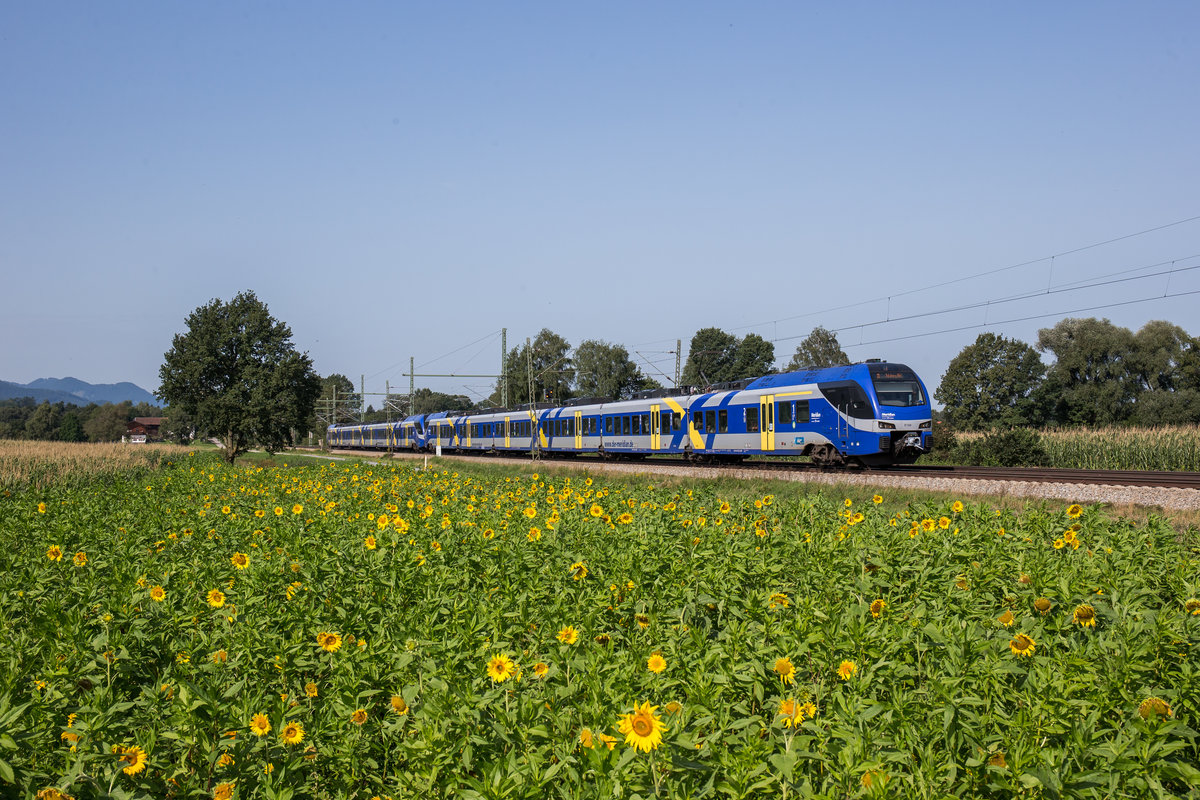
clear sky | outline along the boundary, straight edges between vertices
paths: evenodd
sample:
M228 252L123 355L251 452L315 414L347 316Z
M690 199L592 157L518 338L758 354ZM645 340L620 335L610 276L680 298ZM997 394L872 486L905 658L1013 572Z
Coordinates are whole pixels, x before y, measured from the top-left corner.
M907 362L935 389L951 358L985 329L1028 342L1064 316L1099 316L1135 330L1150 319L1167 319L1200 336L1200 4L1194 2L908 3L548 2L240 2L0 4L0 380L71 376L98 384L130 380L154 392L162 357L194 308L249 288L286 322L320 374L343 373L372 393L406 385L410 355L424 372L495 373L503 327L511 348L548 327L575 345L589 338L624 344L659 381L674 373L673 345L709 325L774 340L781 365L816 324L835 330L850 356ZM480 398L492 389L488 379L420 379L417 384Z

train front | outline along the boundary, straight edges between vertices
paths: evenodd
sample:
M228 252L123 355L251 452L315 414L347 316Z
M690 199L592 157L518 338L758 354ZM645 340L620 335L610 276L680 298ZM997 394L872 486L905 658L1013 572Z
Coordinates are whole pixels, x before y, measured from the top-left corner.
M910 463L929 451L932 432L932 420L930 400L924 385L915 372L905 365L882 362L866 364L878 408L877 424L880 437L880 458L887 463Z

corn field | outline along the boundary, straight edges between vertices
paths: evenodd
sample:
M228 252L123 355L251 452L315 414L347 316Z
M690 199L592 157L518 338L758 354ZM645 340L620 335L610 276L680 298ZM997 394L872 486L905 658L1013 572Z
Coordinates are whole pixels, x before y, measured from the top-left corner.
M188 448L172 445L133 445L113 443L91 444L0 439L0 489L10 490L47 487L73 481L106 476L124 475L132 470L156 468L169 459L178 459L190 452Z
M1145 470L1156 471L1200 471L1200 426L1076 428L1040 430L1041 443L1051 460L1048 466L1056 468ZM982 437L981 433L958 433L959 443Z

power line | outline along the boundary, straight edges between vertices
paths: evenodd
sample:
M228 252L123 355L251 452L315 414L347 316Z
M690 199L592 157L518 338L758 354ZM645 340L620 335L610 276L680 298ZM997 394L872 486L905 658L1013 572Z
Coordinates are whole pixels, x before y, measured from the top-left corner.
M903 336L891 336L886 338L843 345L845 347L859 347L945 334L981 328L986 328L1053 317L1077 314L1159 300L1200 294L1200 289L1189 291L1099 305L1088 307L996 321L974 324ZM853 325L834 330L838 331L847 331L865 327L860 325Z

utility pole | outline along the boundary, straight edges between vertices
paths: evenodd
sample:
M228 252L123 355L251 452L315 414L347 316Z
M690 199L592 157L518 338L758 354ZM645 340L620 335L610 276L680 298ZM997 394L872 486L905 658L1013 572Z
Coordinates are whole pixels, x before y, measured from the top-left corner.
M676 352L675 350L676 359L674 384L675 382L675 388L679 388L681 377L681 339L677 339Z
M415 380L414 357L410 356L410 370L409 375L410 379L409 396L409 416L415 415Z
M540 439L537 428L534 394L535 388L531 342L528 336L526 340L527 360L527 374L530 417L531 435L531 457L535 459L539 458L539 449Z
M500 372L501 376L501 407L507 408L509 400L508 393L508 382L506 365L507 355L507 347L506 343L507 333L507 328L502 328L502 338L501 367Z
M365 374L360 374L360 411L359 418L360 422L365 422Z

